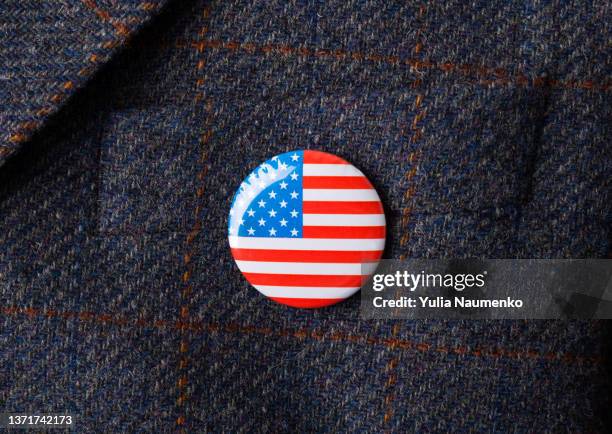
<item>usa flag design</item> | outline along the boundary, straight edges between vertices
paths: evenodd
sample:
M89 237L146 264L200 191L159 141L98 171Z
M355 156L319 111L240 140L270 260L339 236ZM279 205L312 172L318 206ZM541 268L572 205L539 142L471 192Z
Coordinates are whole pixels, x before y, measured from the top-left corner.
M258 291L278 302L295 307L314 308L334 304L347 298L357 292L367 277L373 273L382 255L385 243L386 225L382 204L376 191L361 171L337 156L319 151L305 150L285 153L272 158L255 169L241 185L232 202L229 220L229 241L232 254L239 268L246 278Z

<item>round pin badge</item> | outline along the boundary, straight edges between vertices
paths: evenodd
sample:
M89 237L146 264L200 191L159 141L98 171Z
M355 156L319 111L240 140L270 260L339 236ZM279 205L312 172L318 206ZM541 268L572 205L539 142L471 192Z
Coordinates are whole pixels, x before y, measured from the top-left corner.
M385 215L381 201L374 187L361 171L343 159L328 153L311 150L298 150L275 156L254 169L241 184L232 201L228 228L230 249L239 269L251 285L264 295L279 303L299 308L315 308L335 304L352 296L375 270L384 250L386 229Z

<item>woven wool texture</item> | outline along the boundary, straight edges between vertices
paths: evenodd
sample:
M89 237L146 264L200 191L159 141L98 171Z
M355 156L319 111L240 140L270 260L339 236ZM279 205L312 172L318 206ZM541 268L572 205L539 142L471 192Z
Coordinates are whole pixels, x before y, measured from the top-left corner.
M83 432L198 432L425 431L606 432L610 423L610 324L604 321L366 321L359 319L359 296L324 310L296 310L268 301L247 284L232 260L226 237L227 214L234 191L251 169L269 157L300 147L336 153L361 169L377 188L385 207L389 230L385 257L581 258L609 256L611 239L610 62L610 3L605 1L261 1L7 1L0 8L0 256L0 411L71 411Z

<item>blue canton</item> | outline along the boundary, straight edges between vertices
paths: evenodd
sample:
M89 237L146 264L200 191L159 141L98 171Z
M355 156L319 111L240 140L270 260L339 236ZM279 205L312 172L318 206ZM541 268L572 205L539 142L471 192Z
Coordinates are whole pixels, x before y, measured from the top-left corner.
M303 185L302 181L303 171L303 151L293 151L276 156L257 167L241 185L232 202L229 221L229 236L280 238L301 238L303 233Z

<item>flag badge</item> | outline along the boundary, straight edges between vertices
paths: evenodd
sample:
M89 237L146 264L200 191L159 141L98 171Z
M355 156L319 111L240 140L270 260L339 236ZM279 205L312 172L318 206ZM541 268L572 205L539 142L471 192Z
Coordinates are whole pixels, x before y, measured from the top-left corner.
M386 225L383 207L377 192L362 172L346 161L332 154L310 150L299 150L278 155L258 166L241 184L233 199L229 215L228 235L232 255L244 276L259 292L280 303L295 307L314 308L335 304L353 295L374 271L382 255L385 243Z

